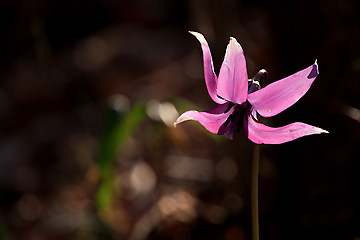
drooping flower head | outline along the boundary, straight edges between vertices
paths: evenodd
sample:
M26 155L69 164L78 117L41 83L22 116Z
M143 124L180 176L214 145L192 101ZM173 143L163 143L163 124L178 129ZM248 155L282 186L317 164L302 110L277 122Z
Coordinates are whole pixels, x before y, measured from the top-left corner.
M270 84L260 89L259 78L266 73L265 69L260 71L252 80L248 79L245 56L242 48L235 38L231 37L226 52L218 77L215 74L210 50L207 42L202 34L195 32L189 32L196 37L201 44L203 54L204 68L204 76L208 92L213 101L220 105L208 111L202 112L191 110L186 112L181 115L174 124L174 126L182 122L189 120L196 120L210 132L232 139L234 130L244 127L245 132L251 141L258 144L279 144L293 140L303 136L314 134L327 133L327 131L304 123L298 122L281 127L276 128L265 126L257 120L257 113L264 117L270 117L276 115L296 103L309 89L319 72L317 62L305 69L285 78Z

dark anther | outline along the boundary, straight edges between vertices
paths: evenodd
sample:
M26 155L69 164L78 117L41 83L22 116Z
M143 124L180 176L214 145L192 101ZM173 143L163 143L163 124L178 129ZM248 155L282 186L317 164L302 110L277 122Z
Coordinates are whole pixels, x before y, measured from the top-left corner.
M239 133L240 131L240 122L243 122L239 119L238 123L237 124L236 132Z
M238 112L238 111L236 108L230 116L231 116L231 121L232 123L235 118Z
M262 86L260 87L265 87L267 85L268 81L268 74L266 70L265 69L261 69L254 77L254 78L251 80L256 81L259 83L259 87Z
M238 111L236 108L233 112L233 114L232 112L224 123L224 126L227 127L227 125L230 123L228 122L233 122L236 118L237 113L238 115Z
M261 87L258 81L256 81L252 79L248 80L248 92L249 94L256 91L260 89Z
M239 114L239 117L237 123L237 127L236 131L239 133L244 121L245 113L246 115L247 110L248 109L245 108L241 109L241 110Z
M234 105L235 104L231 102L230 101L227 109L226 109L224 113L227 113Z

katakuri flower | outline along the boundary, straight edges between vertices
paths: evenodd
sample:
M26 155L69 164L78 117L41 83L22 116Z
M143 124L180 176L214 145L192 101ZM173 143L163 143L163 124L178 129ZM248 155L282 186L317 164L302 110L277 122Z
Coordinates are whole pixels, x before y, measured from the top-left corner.
M210 132L219 135L225 135L226 138L232 139L234 130L243 126L246 134L251 141L258 144L279 144L291 141L300 137L313 134L328 133L326 130L303 123L297 122L281 127L273 128L260 123L257 119L257 113L264 117L270 117L278 114L291 106L299 100L308 90L319 73L317 62L306 68L292 75L261 88L258 81L262 75L266 74L266 70L260 70L258 74L252 79L248 80L245 56L242 48L235 38L231 37L225 55L218 78L215 74L210 50L207 42L202 34L195 32L189 32L196 37L201 44L203 54L204 70L204 76L208 92L213 101L220 105L208 111L202 112L191 110L186 112L181 115L174 124L174 126L182 122L189 120L196 120Z

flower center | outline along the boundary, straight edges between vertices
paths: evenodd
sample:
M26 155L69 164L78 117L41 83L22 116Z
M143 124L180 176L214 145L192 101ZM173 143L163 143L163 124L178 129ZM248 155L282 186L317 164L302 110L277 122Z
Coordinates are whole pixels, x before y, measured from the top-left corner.
M245 115L250 113L252 108L251 104L247 101L241 104L237 104L232 102L229 102L228 106L224 112L224 113L228 113L229 111L233 109L233 111L226 120L223 124L224 127L227 127L230 123L234 126L229 128L235 129L234 128L234 127L236 123L236 131L239 132L245 120ZM258 74L252 79L248 79L248 94L249 94L258 90L262 87L261 86L259 82L262 78L266 79L267 75L266 71L264 70L260 70ZM222 97L218 96L219 97L223 99Z
M241 105L230 102L228 107L225 111L224 113L226 113L231 110L230 109L234 108L233 112L232 112L224 123L224 127L227 127L229 123L237 124L237 130L238 132L243 123L245 114L246 114L248 106L250 106L251 105L247 103L249 102L246 102L242 104Z

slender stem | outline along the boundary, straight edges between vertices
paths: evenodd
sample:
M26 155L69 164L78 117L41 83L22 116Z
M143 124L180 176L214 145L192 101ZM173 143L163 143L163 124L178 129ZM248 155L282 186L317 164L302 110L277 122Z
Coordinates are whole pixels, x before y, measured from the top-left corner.
M253 240L259 240L259 224L258 203L258 183L259 163L260 149L260 145L256 144L254 145L253 158L252 174L251 193L251 198L252 218L252 230Z

